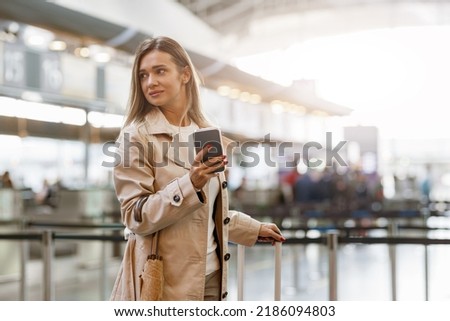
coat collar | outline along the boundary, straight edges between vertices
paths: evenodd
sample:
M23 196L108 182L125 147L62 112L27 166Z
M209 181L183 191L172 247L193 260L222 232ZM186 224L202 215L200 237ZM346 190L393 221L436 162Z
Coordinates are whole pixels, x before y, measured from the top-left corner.
M150 110L145 117L145 122L144 122L147 132L152 135L159 134L167 134L173 137L176 133L171 126L162 112L158 107L155 107Z
M144 125L146 132L150 135L167 135L171 137L173 142L173 137L177 134L172 125L168 122L166 118L162 112L157 106L149 111L145 117ZM166 157L172 161L179 166L189 170L191 166L190 164L187 164L181 161L176 157L174 156L174 152L171 147L167 152Z

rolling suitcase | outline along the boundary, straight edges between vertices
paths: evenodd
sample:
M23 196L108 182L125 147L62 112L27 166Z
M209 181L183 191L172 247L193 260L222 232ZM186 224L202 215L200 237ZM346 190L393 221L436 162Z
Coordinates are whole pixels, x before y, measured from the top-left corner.
M281 256L282 242L276 242L274 248L275 246L275 265L274 269L275 273L274 282L274 301L280 301L281 297ZM238 301L243 301L244 277L245 248L246 247L242 245L238 245L237 252L238 250L237 257L237 262L238 268L237 272L238 286Z

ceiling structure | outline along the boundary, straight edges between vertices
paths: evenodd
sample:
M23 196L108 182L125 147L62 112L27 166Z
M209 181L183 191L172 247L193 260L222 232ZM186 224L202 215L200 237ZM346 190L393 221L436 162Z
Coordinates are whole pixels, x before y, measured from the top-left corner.
M381 5L395 9L395 7L405 4L410 6L414 4L436 4L436 6L442 6L445 1L415 0L249 0L176 0L181 4L187 8L197 16L222 34L233 33L240 33L248 31L250 25L256 20L292 13L300 14L309 11L331 10L335 11L344 9L349 10L357 7L362 8L377 5Z
M120 25L89 15L60 6L51 1L39 0L15 0L11 1L0 1L0 18L21 22L39 27L80 37L86 38L86 40L107 42L113 39L117 39L118 35L124 34L127 29ZM128 37L119 43L114 44L116 48L124 51L131 52L134 50L141 40L145 39L148 35L135 29L132 33L128 33Z
M205 41L205 46L216 47L216 55L206 55L202 53L199 46L187 46L191 58L203 76L206 86L216 90L218 86L226 85L261 95L263 101L282 100L301 105L310 110L321 110L330 114L343 115L350 113L348 108L320 99L297 83L290 87L281 86L243 72L232 66L229 61L232 57L252 54L279 48L285 48L291 44L312 38L378 28L389 28L400 26L450 24L450 1L434 0L166 0L158 3L172 4L172 7L159 7L155 4L134 0L124 2L116 0L93 0L83 4L87 7L92 4L92 10L77 8L82 2L67 0L46 1L42 0L0 1L0 18L13 20L77 36L88 41L97 41L132 54L140 40L168 30L167 24L159 28L146 29L149 14L145 14L146 10L154 9L157 15L169 16L175 4L186 11L184 17L189 18L188 14L195 17L216 32L220 36L211 41ZM177 28L177 32L182 32L187 29L182 42L188 44L198 37L192 37L194 22L187 20L190 28ZM141 25L132 24L140 11L144 11ZM114 9L119 18L106 15ZM129 11L137 14L135 19L128 15ZM108 10L97 9L108 4ZM152 11L153 17L152 21L157 19Z
M140 30L129 25L124 25L102 19L92 14L77 11L61 5L56 1L32 0L0 1L0 19L6 19L21 22L83 38L83 37L90 41L97 41L132 54L139 42L145 38L153 36L151 32ZM285 87L248 74L221 60L206 56L196 51L188 50L194 64L199 70L207 88L216 89L220 86L238 87L242 91L246 91L260 95L263 101L268 102L275 100L287 101L291 103L300 105L311 111L316 110L322 111L332 115L345 115L349 113L350 109L316 97L310 90L305 90L298 86ZM229 2L235 4L236 0ZM129 1L130 5L134 2Z
M348 7L352 6L372 4L381 2L386 3L393 2L388 0L342 0L338 1L328 0L252 0L254 1L243 0L176 0L197 16L222 34L237 33L243 35L249 32L251 24L256 20L294 12L298 14L308 11L313 11L329 9L335 10L343 6Z
M448 0L175 0L223 36L229 57L253 54L278 48L284 48L295 42L299 42L318 37L331 36L345 33L358 32L365 30L411 26L439 25L450 24L450 4Z

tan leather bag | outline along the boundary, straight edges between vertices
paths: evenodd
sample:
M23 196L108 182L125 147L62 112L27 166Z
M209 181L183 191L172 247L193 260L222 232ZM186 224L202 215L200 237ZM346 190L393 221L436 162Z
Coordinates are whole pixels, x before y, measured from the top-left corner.
M140 300L147 301L158 301L162 300L163 289L164 283L163 266L163 262L162 257L158 255L157 244L158 246L158 231L153 236L152 240L151 251L150 255L148 257L143 270L140 276Z
M164 283L163 268L163 264L162 257L158 255L158 244L159 232L155 232L152 237L151 250L148 256L142 272L139 277L140 281L140 300L147 301L158 301L162 300L163 287ZM144 196L139 199L135 207L134 213L136 221L142 221L142 207L148 197Z

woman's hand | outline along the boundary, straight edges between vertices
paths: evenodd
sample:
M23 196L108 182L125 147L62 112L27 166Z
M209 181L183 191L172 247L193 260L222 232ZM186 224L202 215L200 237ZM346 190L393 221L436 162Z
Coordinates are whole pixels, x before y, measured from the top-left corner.
M195 157L192 165L190 171L190 178L193 185L195 189L201 189L207 182L210 178L219 175L214 171L216 171L228 164L227 156L223 155L215 157L212 157L205 161L203 161L205 155L212 146L206 145Z
M275 224L271 223L262 223L259 232L258 237L258 241L261 242L272 242L272 246L273 245L277 242L283 242L287 240L282 236L281 232L277 226Z

